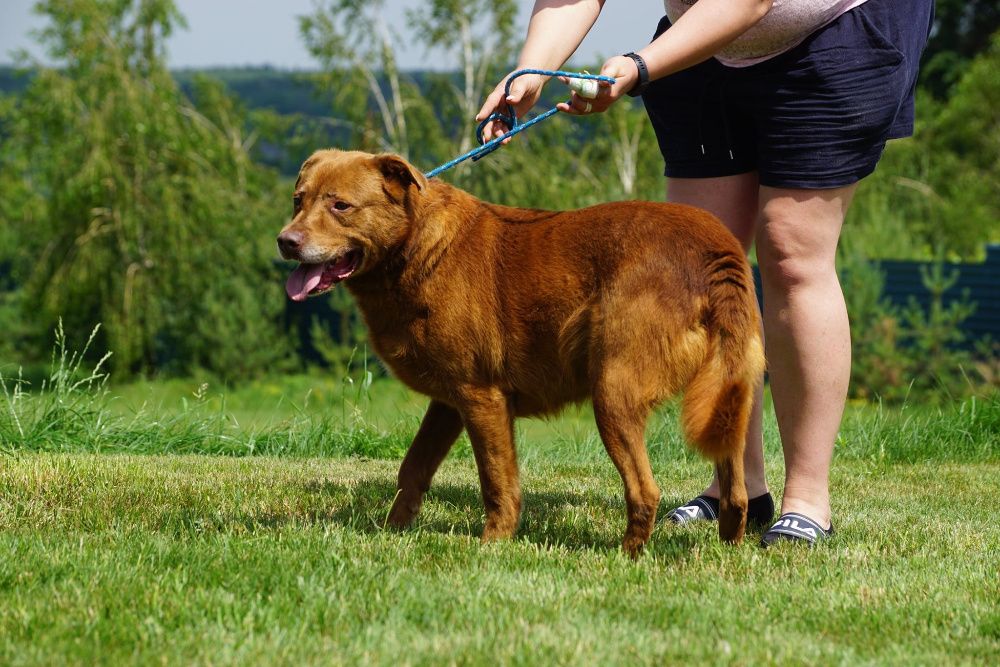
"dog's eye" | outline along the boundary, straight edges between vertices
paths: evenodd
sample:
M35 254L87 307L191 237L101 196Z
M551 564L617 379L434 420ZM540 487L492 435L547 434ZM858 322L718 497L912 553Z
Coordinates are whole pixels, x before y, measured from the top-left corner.
M337 211L345 211L351 208L351 206L349 203L342 201L337 201L333 204L332 208Z
M296 214L301 208L303 198L301 194L295 194L293 197L293 209Z

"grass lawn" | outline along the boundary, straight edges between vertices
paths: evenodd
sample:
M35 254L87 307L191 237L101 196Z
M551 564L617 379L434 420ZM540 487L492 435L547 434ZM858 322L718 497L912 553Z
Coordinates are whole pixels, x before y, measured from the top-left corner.
M415 529L401 534L381 528L394 492L397 457L415 428L423 402L390 382L378 381L366 391L344 383L291 377L268 400L266 383L235 392L223 402L190 382L117 387L110 397L75 391L0 406L0 664L458 664L873 663L918 664L995 663L1000 655L1000 521L996 518L1000 471L1000 398L972 401L945 408L892 410L853 405L845 421L833 475L836 538L813 551L786 544L764 552L756 546L759 531L738 548L720 545L712 525L678 528L660 522L644 557L632 563L617 548L625 525L621 482L595 436L586 407L549 422L527 422L519 427L525 511L517 541L480 546L483 512L469 447L461 443L439 473ZM661 513L701 489L708 466L682 447L668 406L649 428L651 458L664 494ZM766 424L772 486L780 493L781 463L773 421Z

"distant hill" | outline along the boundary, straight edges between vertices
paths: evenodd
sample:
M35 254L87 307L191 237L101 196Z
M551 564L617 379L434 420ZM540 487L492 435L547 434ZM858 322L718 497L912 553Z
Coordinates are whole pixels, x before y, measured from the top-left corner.
M282 114L302 114L310 116L328 116L331 112L329 103L322 101L315 91L312 79L316 72L280 70L268 67L237 68L181 69L173 72L175 78L184 91L189 91L195 78L201 74L220 81L250 109L269 109ZM0 94L19 94L29 85L32 75L30 71L26 71L7 65L0 65Z
M282 114L298 114L323 117L330 116L332 110L328 102L316 94L313 80L317 72L305 70L282 70L265 66L235 67L173 70L174 77L185 91L189 91L196 76L203 75L221 81L229 91L241 99L248 109L269 109ZM6 65L0 65L0 94L21 93L31 81L31 73ZM426 72L407 72L407 77L416 81L419 87L426 79Z
M263 66L174 70L173 74L183 92L190 94L197 77L202 76L221 82L231 94L237 97L248 111L269 111L287 118L283 129L276 129L282 123L263 122L271 127L270 131L260 132L263 127L255 127L259 134L252 150L255 160L278 170L286 176L295 176L303 158L317 147L344 145L351 140L348 131L342 125L332 121L342 120L331 100L318 92L315 83L318 72L305 70L292 71ZM33 73L8 66L0 66L0 94L20 94L29 84ZM440 72L409 71L404 74L422 90L431 90L431 80L441 76ZM452 109L443 109L439 106L452 103L448 96L430 96L439 114L450 118L449 122L460 124L466 122L455 116ZM548 86L540 103L549 107L565 95L565 89L558 86ZM469 133L475 127L471 118L467 122ZM456 71L453 75L458 84L460 75Z
M313 80L316 72L280 70L268 67L185 69L174 71L174 76L183 89L188 90L196 76L203 75L220 81L250 109L269 109L282 114L302 114L310 116L328 116L331 112L329 103L321 100L315 91Z
M0 66L0 94L19 93L23 91L31 81L31 74L17 69L10 66Z

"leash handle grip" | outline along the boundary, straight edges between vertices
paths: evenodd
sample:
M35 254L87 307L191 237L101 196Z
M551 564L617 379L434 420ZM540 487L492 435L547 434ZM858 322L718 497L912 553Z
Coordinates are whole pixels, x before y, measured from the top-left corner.
M591 79L582 79L574 77L568 80L568 86L581 97L587 99L595 99L599 91L599 83Z
M554 107L521 123L511 103L506 103L508 113L494 112L477 126L476 137L479 146L441 165L425 174L426 178L431 178L469 159L476 161L498 149L506 139L557 113L558 109ZM613 84L615 79L608 76L566 71L525 68L514 72L509 76L505 85L505 100L509 96L511 84L517 77L529 74L535 74L551 77L565 77L570 80L595 81ZM487 141L482 137L486 124L495 120L499 120L505 123L509 129L501 136Z
M616 79L608 76L558 70L550 70L531 68L525 68L514 72L508 77L505 86L504 101L507 107L507 114L495 112L477 126L476 135L478 143L482 146L488 142L483 138L483 130L488 123L495 120L499 120L507 125L508 129L512 131L517 129L521 123L512 105L505 100L509 97L513 81L518 77L529 74L533 74L551 77L564 77L568 79L570 88L577 91L582 97L590 99L596 98L599 82L614 84ZM472 159L476 160L496 149L494 148ZM585 95L580 89L587 91L593 89L593 95Z

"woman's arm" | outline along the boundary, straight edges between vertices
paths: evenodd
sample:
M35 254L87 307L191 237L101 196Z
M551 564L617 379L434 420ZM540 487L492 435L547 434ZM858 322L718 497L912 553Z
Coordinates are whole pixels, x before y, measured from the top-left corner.
M558 69L571 57L594 25L606 0L579 0L575 3L564 0L536 0L528 28L527 36L518 60L518 68Z
M669 30L637 53L645 60L652 80L658 79L708 59L759 21L770 11L774 0L699 0L673 24Z
M762 19L771 8L774 0L699 0L668 30L637 53L646 61L651 80L663 77L707 59ZM536 0L525 43L518 60L518 68L557 69L569 58L592 27L606 0ZM601 74L615 78L617 83L610 85L602 83L596 100L586 100L573 93L570 102L558 105L561 110L573 113L596 112L603 111L637 84L638 78L637 66L632 59L615 55L602 66ZM536 103L546 78L539 76L522 76L513 82L508 100L520 118ZM506 77L487 98L476 119L482 120L498 109L503 99ZM485 133L487 138L501 135L506 129L501 122L486 125ZM627 2L619 0L620 9L627 12Z
M658 79L708 59L762 19L771 8L774 0L699 0L659 37L636 53L646 62L651 80ZM614 77L617 81L613 86L601 86L597 100L585 100L574 93L569 104L559 104L560 109L571 113L598 112L606 110L611 104L634 87L638 80L637 66L631 58L616 56L606 61L601 71L602 75Z

